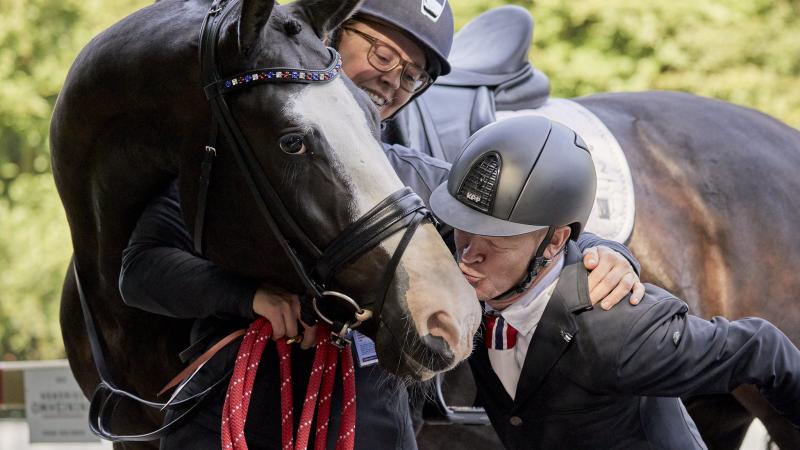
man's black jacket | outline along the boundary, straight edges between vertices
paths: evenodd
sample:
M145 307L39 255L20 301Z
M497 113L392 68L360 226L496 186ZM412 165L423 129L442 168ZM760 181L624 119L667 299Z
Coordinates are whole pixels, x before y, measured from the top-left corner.
M706 448L678 396L729 392L743 383L758 385L771 403L796 425L800 425L800 351L776 328L768 322L754 318L732 321L718 317L708 321L689 315L687 305L663 289L647 284L646 295L637 307L624 302L607 312L592 308L588 298L587 273L580 261L578 248L570 242L565 267L535 331L525 359L514 400L509 395L492 369L485 346L480 341L469 361L478 386L478 397L505 446L512 449L666 449L685 450Z

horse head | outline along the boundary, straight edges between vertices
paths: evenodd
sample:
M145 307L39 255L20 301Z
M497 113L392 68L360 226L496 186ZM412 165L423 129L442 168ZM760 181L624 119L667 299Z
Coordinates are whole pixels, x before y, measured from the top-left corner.
M215 160L205 201L198 199L202 151L184 151L181 167L181 196L187 223L201 232L204 255L223 267L296 292L327 293L315 300L316 309L336 324L356 325L345 317L352 298L364 333L375 339L379 358L389 371L424 379L451 367L470 354L480 310L473 290L464 280L432 223L424 220L426 212L416 196L406 191L381 150L377 112L365 93L339 74L338 54L321 43L323 38L357 9L359 1L303 0L280 6L271 0L240 0L211 11L201 45L205 87L220 131Z

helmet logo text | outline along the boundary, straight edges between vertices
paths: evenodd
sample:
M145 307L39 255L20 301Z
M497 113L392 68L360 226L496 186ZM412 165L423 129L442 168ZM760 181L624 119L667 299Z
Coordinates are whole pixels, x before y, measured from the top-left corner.
M482 199L482 196L472 192L468 192L467 191L466 196L467 199L476 203L480 203Z

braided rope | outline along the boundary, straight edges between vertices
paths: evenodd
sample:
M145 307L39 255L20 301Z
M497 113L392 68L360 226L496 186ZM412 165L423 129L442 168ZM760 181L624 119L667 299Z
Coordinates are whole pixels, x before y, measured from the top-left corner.
M319 340L311 373L295 442L293 438L293 415L291 369L291 349L284 338L276 342L280 363L280 374L282 449L287 450L306 450L309 440L314 411L319 399L315 449L324 450L330 414L330 406L337 364L337 355L342 361L343 396L340 427L336 450L352 450L354 446L355 426L355 382L351 348L338 349L329 338ZM251 324L240 346L224 403L221 427L222 450L247 450L244 429L257 370L264 350L272 334L272 327L266 319L260 318ZM321 324L318 329L319 336L329 336L330 328Z
M253 322L246 333L239 350L223 408L222 427L222 450L238 450L247 448L244 435L244 424L250 397L252 393L252 385L245 386L249 369L253 365L257 368L261 353L254 357L254 353L258 352L259 346L262 353L267 341L272 332L271 325L266 321L257 320Z
M325 450L329 419L330 417L331 401L336 371L338 352L336 348L331 348L328 352L323 375L322 388L317 411L317 426L315 434L315 450Z
M280 370L281 384L280 388L281 402L281 412L282 448L285 450L292 450L293 446L293 398L291 374L291 351L285 339L281 339L276 342L280 363Z
M343 389L342 408L339 434L336 447L336 450L352 450L354 445L356 422L356 397L354 367L351 348L348 346L341 350Z
M316 351L305 399L297 434L296 448L301 449L306 449L310 438L311 427L314 415L314 410L316 406L325 367L325 361L330 349L328 340L324 339L319 339L316 346ZM327 335L328 331L326 325L318 324L318 332L320 336Z

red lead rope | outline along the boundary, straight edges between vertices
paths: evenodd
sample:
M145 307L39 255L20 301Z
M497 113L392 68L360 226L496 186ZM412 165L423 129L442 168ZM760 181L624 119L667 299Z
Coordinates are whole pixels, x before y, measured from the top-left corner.
M338 356L342 363L343 396L340 426L336 450L352 450L354 446L355 426L355 386L353 360L350 348L338 349L327 337L331 332L325 324L319 324L317 334L324 337L318 343L295 442L293 438L293 413L291 371L291 353L285 338L276 342L280 363L280 373L282 448L286 450L305 450L308 445L314 412L319 398L316 422L315 450L325 450L332 395ZM272 334L272 327L266 319L260 318L251 324L240 346L223 408L221 430L223 450L247 450L244 433L244 427L255 378L262 354Z

